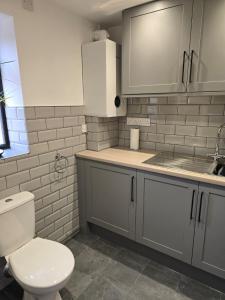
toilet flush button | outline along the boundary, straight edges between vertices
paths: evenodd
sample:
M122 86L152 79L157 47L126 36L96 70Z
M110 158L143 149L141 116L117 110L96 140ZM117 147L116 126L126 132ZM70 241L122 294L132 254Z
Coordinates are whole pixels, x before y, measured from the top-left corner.
M11 202L14 200L12 199L6 199L5 201L6 203Z

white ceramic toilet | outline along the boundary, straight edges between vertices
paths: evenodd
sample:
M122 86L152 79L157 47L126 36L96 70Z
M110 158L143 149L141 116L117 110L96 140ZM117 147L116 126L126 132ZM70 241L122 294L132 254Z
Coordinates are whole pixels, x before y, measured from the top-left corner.
M70 278L74 268L75 262L72 252L65 246L60 243L40 238L34 238L35 234L35 220L34 195L29 192L22 192L4 199L0 200L0 257L5 257L8 263L9 272L21 286L24 290L24 300L62 300L58 290L62 289Z

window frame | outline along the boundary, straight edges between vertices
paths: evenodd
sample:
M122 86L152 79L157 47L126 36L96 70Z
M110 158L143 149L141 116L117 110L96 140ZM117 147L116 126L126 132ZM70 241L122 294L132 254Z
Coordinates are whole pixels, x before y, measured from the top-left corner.
M6 115L5 104L4 102L0 102L0 111L2 123L3 129L3 135L5 143L4 144L0 144L0 149L8 149L10 148L10 144L8 128ZM3 96L4 94L2 80L1 69L0 67L0 92Z

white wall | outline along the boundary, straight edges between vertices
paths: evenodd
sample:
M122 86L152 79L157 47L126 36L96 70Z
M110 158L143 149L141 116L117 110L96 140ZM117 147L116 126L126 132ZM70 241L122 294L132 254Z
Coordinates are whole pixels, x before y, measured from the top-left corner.
M81 49L81 43L91 40L91 32L95 26L88 21L76 15L53 4L47 0L34 0L34 11L30 12L23 9L21 0L0 0L0 13L4 13L13 16L14 20L18 54L20 68L23 96L25 106L83 105L82 72Z
M4 95L7 100L7 106L23 106L23 97L21 79L20 74L19 61L18 57L16 41L13 17L0 13L0 53L1 71L3 87L4 91Z

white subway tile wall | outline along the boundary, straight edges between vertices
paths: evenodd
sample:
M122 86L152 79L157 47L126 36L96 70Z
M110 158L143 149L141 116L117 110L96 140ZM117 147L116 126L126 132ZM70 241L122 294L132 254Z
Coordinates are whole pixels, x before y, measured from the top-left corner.
M110 147L117 146L118 146L119 140L119 118L104 118L86 116L86 120L88 132L87 137L87 148L90 150L99 151Z
M26 107L25 110L26 121L30 152L29 154L4 160L0 160L0 199L21 191L31 191L35 196L36 222L36 232L38 236L55 240L62 241L79 229L78 193L77 180L77 170L75 153L86 149L86 135L82 133L82 124L85 124L84 109L83 105L78 107ZM63 179L57 182L54 170L54 160L57 151L68 158L69 165ZM16 132L16 128L20 128L20 119L24 120L23 108L12 108L8 110L9 124L16 123L9 129ZM17 134L17 142L24 138L22 134ZM25 132L23 123L22 128Z
M143 118L149 117L151 121L151 127L144 127L140 126L140 147L160 151L169 151L189 154L194 155L206 155L215 151L216 139L218 127L225 122L225 96L186 97L182 96L172 97L136 98L128 99L128 117ZM126 117L119 118L119 146L129 146L129 130L134 126L127 126ZM223 154L225 151L225 146L224 139L221 139L220 144ZM225 137L225 129L222 136Z

